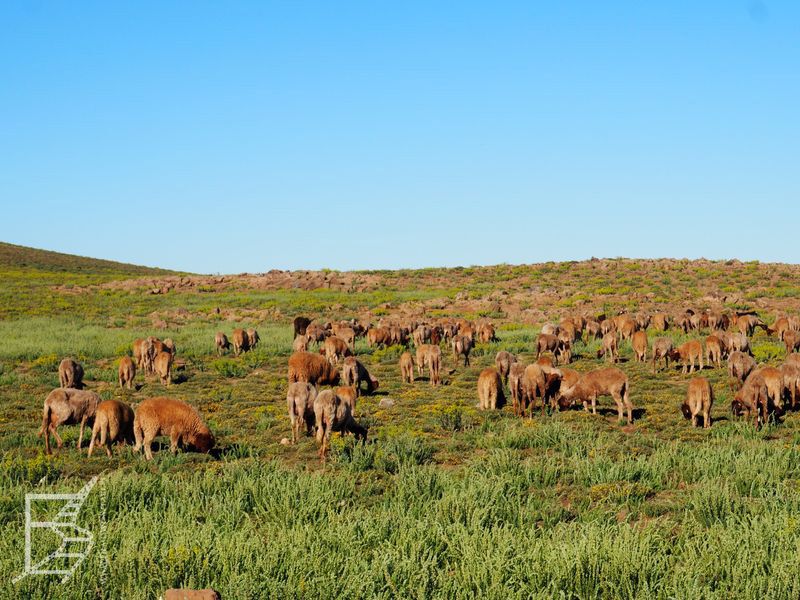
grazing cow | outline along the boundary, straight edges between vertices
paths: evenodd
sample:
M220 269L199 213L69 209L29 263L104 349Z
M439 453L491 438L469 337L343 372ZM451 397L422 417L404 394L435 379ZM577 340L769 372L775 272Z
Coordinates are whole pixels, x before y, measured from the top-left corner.
M738 381L740 388L751 373L756 367L756 361L749 355L738 351L734 351L729 355L728 362L728 370L730 377Z
M482 370L479 376L477 386L479 401L478 408L482 410L494 410L502 407L505 401L501 376L495 368L491 367Z
M648 342L647 333L643 330L638 330L633 335L631 339L631 344L636 360L640 362L646 362L646 357L648 346Z
M225 333L223 332L217 332L215 335L215 345L216 351L219 356L222 356L226 351L230 349L231 345Z
M697 340L690 340L679 346L670 352L670 358L674 361L682 361L682 373L692 373L695 369L695 362L698 361L700 370L704 370L703 355L703 350L701 342Z
M307 352L295 352L290 357L288 361L288 380L290 384L299 381L309 382L313 385L338 385L340 378L339 371L324 358L318 354Z
M334 335L326 338L324 342L321 351L332 365L336 365L342 358L352 356L350 349L345 341Z
M429 369L429 381L431 385L439 385L441 382L440 374L441 364L441 351L440 346L424 344L417 348L416 357L418 371L421 377L423 375L425 366Z
M314 427L314 411L313 404L317 394L316 387L307 382L296 382L290 384L287 393L287 408L292 430L292 444L296 444L298 440L300 430L305 427L308 435L311 435Z
M451 343L451 345L454 357L454 360L457 364L459 356L464 356L464 367L469 366L469 355L473 347L473 340L467 335L459 334L454 337Z
M100 398L97 393L86 390L80 390L72 388L58 388L51 391L45 399L43 409L42 427L39 432L40 438L44 433L45 439L45 451L48 455L52 453L50 443L50 434L52 433L56 440L59 449L64 445L57 431L57 427L61 425L70 425L80 423L80 430L76 448L81 449L84 431L86 423L94 418Z
M131 358L127 356L123 356L120 360L118 368L118 383L121 388L127 386L128 389L132 389L134 380L136 373L136 368L135 364Z
M656 373L656 362L663 358L665 362L665 368L669 369L670 354L673 349L673 343L671 339L663 337L654 339L652 347L653 357L653 373Z
M707 337L705 341L705 355L707 364L714 364L717 368L721 368L722 350L722 343L720 339L717 335L712 334Z
M293 323L294 337L296 338L299 336L305 336L306 334L307 327L311 324L311 320L303 316L298 316L294 318Z
M601 346L597 353L597 357L600 358L606 356L611 363L616 363L618 359L618 343L616 333L612 331L604 335L601 342Z
M596 415L596 401L598 396L611 395L617 406L619 420L624 418L624 410L627 410L627 423L631 424L633 420L632 416L633 406L629 399L629 384L627 376L619 369L615 367L607 367L591 371L585 374L572 387L561 392L564 398L573 402L580 401L587 407L587 403L591 401L592 413Z
M112 458L111 445L116 442L133 444L134 440L133 429L134 413L130 406L117 400L107 400L102 402L97 406L88 453L90 457L96 442L105 449L108 457Z
M412 356L410 352L407 351L402 353L399 363L401 374L401 379L403 383L414 383L414 364Z
M81 364L71 358L65 358L60 363L58 370L60 387L65 388L82 389L83 383L84 370Z
M331 390L327 389L318 393L313 403L316 426L317 426L316 439L320 445L319 454L320 459L324 463L331 434L334 431L351 432L359 439L366 441L367 430L356 422L354 418L351 405Z
M688 385L686 401L681 405L681 411L686 419L691 419L693 428L698 425L698 416L702 414L703 418L704 428L711 428L711 417L710 413L714 398L713 390L707 379L703 378L693 378Z
M179 444L188 449L204 453L208 453L215 446L215 438L196 410L188 404L180 400L164 397L157 397L144 400L137 408L134 420L134 433L135 441L134 452L138 452L143 448L147 460L152 460L152 441L160 435L170 436L170 451L175 455Z
M369 395L379 388L379 381L371 375L361 362L354 357L345 358L342 369L342 383L346 386L351 386L355 388L357 395L360 394L360 387L362 382L367 384L366 394Z
M160 378L162 384L166 386L171 385L172 379L172 372L173 356L170 352L162 351L155 357L154 364L154 371Z
M511 365L517 361L516 357L512 354L506 351L501 351L496 354L495 363L496 367L505 384L508 380L509 372Z
M241 352L246 352L249 348L249 338L246 331L240 328L234 330L232 335L234 354L235 356L239 356Z

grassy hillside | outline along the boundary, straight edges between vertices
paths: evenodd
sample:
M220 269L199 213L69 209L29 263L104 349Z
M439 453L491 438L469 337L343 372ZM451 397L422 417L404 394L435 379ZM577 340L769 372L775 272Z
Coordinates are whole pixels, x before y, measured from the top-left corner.
M759 431L729 415L731 393L725 369L704 370L716 390L712 429L691 429L678 410L690 377L674 369L653 374L650 365L634 362L628 342L620 345L637 417L632 427L618 423L610 399L601 399L599 416L575 410L520 420L507 408L490 414L476 410L476 378L502 348L532 362L538 327L565 314L687 308L754 309L769 323L781 312L797 314L797 266L735 262L610 260L534 265L355 273L272 273L215 278L99 267L97 272L57 270L72 260L17 252L16 279L3 279L0 336L0 517L6 535L0 539L0 597L154 598L168 586L215 587L227 598L279 597L792 598L800 595L800 554L796 544L800 510L800 419L795 412ZM477 345L468 368L444 351L445 385L434 389L426 379L402 385L396 363L403 348L371 349L359 340L355 352L381 383L377 396L360 399L356 418L369 428L369 443L363 447L336 435L328 465L320 466L311 437L291 447L280 442L291 434L285 406L286 361L291 351L291 318L299 313L332 319L356 316L371 320L399 315L489 317L498 325L499 342ZM157 394L191 401L217 435L219 446L214 455L168 454L165 441L151 464L124 448L110 459L76 452L77 427L61 427L65 448L46 458L38 435L43 397L57 384L57 362L69 354L85 364L87 386L104 397L135 403ZM22 568L24 493L76 490L97 473L104 476L81 514L81 522L98 535L98 547L69 583L54 578L30 576L14 587L9 582ZM137 336L173 337L184 365L169 389L139 374L133 392L116 388L116 363ZM262 346L240 357L217 357L213 351L214 331L253 326L260 330ZM759 330L751 340L757 360L779 365L786 353L780 341ZM596 358L597 341L576 344L574 368L582 372L605 364ZM687 335L670 329L674 342L705 337L707 331Z

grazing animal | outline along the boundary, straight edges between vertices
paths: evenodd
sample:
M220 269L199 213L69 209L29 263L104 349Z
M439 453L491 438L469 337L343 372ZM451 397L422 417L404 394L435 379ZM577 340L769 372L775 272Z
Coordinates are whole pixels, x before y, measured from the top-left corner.
M412 336L415 346L418 347L426 343L430 343L432 332L432 328L425 325L420 325L413 330Z
M356 334L355 330L351 327L338 326L333 329L335 336L345 342L351 351L354 350L355 344Z
M478 408L482 410L494 410L502 407L505 401L502 379L497 369L490 367L481 371L478 380L477 387L479 402Z
M134 452L138 452L143 448L147 460L152 460L152 441L160 435L170 436L170 451L175 454L179 445L187 449L207 453L215 446L215 438L194 407L180 400L164 397L156 397L147 399L140 403L136 411L134 421L134 433L135 441Z
M524 376L526 367L523 363L515 362L510 365L509 372L508 383L512 400L512 409L515 415L519 416L523 416L523 409L527 404L524 385Z
M497 341L497 339L494 325L490 323L483 323L478 326L477 333L478 340L482 343L489 343Z
M783 341L785 345L787 354L790 354L799 350L800 348L800 332L790 330L785 332L783 337Z
M496 367L504 383L507 383L511 365L517 361L516 357L512 354L506 351L501 351L496 354L495 363Z
M139 338L134 341L133 346L133 355L136 362L137 368L145 374L149 374L152 369L151 361L152 359L151 353L153 344L151 338Z
M256 329L250 328L246 332L248 343L247 341L247 346L248 350L255 349L260 341L260 337Z
M345 359L342 368L342 383L346 386L353 386L359 396L362 382L367 384L366 395L372 394L379 386L379 381L371 375L361 362L352 356Z
M209 588L196 590L197 589L175 588L170 588L164 592L164 600L220 600L221 596L220 593L213 589Z
M303 352L308 351L308 339L304 334L303 336L299 336L294 339L292 346L293 352L298 352L302 351Z
M773 335L777 334L779 339L784 342L784 337L787 332L792 330L789 319L786 317L781 317L776 320L772 326L767 329L767 332L769 335Z
M784 386L782 373L780 369L770 366L761 366L751 373L749 377L762 377L767 388L768 398L771 402L770 406L775 408L782 413L783 409L783 392Z
M239 356L242 352L246 352L249 348L249 337L244 329L235 329L232 335L234 355Z
M665 368L669 368L670 353L673 351L673 343L671 339L663 337L654 339L652 347L653 357L652 361L653 365L653 373L656 373L656 362L663 358L665 362Z
M761 423L766 423L768 416L768 392L766 384L763 378L758 376L754 377L750 376L746 380L743 386L736 394L731 404L731 410L735 415L739 416L746 412L748 417L753 416L754 426L757 430Z
M403 383L414 383L414 364L412 356L410 352L406 351L401 355L399 363L401 374L401 379Z
M698 425L698 416L702 414L703 418L704 428L711 428L711 417L710 412L714 400L713 389L707 379L703 378L693 378L689 383L687 391L687 397L681 408L682 413L686 419L691 419L693 428Z
M392 345L392 335L389 329L381 327L376 327L370 329L367 333L367 342L369 347L386 347Z
M719 368L721 367L722 353L722 343L720 339L717 335L712 334L707 337L705 341L705 355L707 364L714 364Z
M296 338L299 336L305 336L308 327L311 323L311 320L303 316L296 316L293 321L294 337Z
M108 457L112 458L111 445L116 442L133 444L134 440L133 429L134 413L130 406L117 400L106 400L98 404L96 411L88 453L90 457L96 442L105 449Z
M520 409L522 415L527 407L529 416L532 417L534 403L537 398L541 398L541 411L544 415L545 407L549 399L551 405L555 394L560 386L561 371L554 368L534 363L525 368L522 380L522 395Z
M219 356L223 355L226 351L230 349L231 345L225 333L221 332L217 332L215 335L215 346L217 353Z
M648 346L648 342L647 333L643 330L639 330L634 332L631 339L631 344L636 360L640 362L646 362L646 357Z
M541 353L549 351L555 355L559 345L559 340L557 336L553 334L541 333L537 338L536 358L538 359Z
M464 356L464 367L469 366L469 355L473 347L473 341L468 335L458 334L452 340L451 345L454 357L454 361L458 363L459 356Z
M170 338L168 338L163 341L163 344L166 350L167 351L173 355L173 357L174 357L177 351L176 345L174 341Z
M756 327L760 327L769 333L769 329L761 319L754 315L740 315L736 322L736 326L740 333L748 337L752 337Z
M541 366L554 367L555 365L554 357L552 357L547 355L543 355L536 360L536 364Z
M563 397L574 402L581 401L586 409L588 402L591 402L592 413L596 415L596 401L599 396L610 395L616 403L619 420L623 419L623 413L627 410L627 423L631 424L633 420L632 416L633 406L629 399L629 385L628 378L623 371L615 367L607 367L591 371L585 374L571 387L562 392Z
M71 358L65 358L60 363L58 370L60 387L67 388L82 389L84 372L82 365Z
M797 404L797 396L800 389L800 365L793 363L785 363L779 367L782 375L783 383L783 392L789 396L791 409L795 409Z
M424 344L417 348L416 354L417 368L421 377L424 373L425 366L429 369L429 381L431 385L439 385L441 382L440 374L441 364L441 350L438 345Z
M600 322L592 321L587 321L584 330L584 336L587 342L591 339L597 339L602 337L601 328Z
M620 319L617 323L617 330L619 331L621 340L626 340L631 339L634 333L637 329L637 323L635 319L628 315L623 315L624 318Z
M300 430L305 427L308 435L311 435L314 425L314 413L313 404L317 394L316 387L308 382L296 382L290 384L287 393L287 408L292 430L292 444L297 443Z
M57 431L58 425L65 425L80 424L80 429L77 445L79 451L81 447L86 423L94 418L100 398L97 393L86 390L80 390L72 388L56 388L49 393L44 402L42 422L42 426L39 432L40 438L44 433L45 439L45 454L51 454L50 437L51 432L56 440L59 449L64 445Z
M601 346L596 356L599 358L606 356L610 362L615 363L617 362L619 357L617 336L615 332L609 332L604 335L601 342Z
M571 401L563 397L563 392L575 385L580 378L580 374L575 370L568 368L561 368L561 379L557 399L557 404L559 409L566 409L573 405Z
M160 378L162 385L169 386L172 382L172 372L173 356L170 352L162 351L155 357L154 364L154 371Z
M316 426L317 426L316 439L320 446L319 453L320 460L324 462L325 460L330 437L333 431L351 432L359 439L366 441L367 430L355 421L351 405L331 390L327 389L318 393L313 403Z
M749 355L738 351L734 351L729 355L728 362L728 370L730 377L738 381L740 388L751 373L756 367L756 361Z
M325 338L323 345L322 351L328 360L332 365L336 365L344 357L352 356L350 349L345 341L334 335Z
M132 389L134 380L136 373L136 366L132 359L127 356L123 356L120 360L118 368L118 383L121 388L127 386L128 389Z
M698 361L700 370L704 370L703 357L703 350L701 342L697 340L690 340L679 346L670 352L670 358L674 361L682 361L682 373L692 373L695 369L695 362Z
M338 385L340 378L339 371L324 358L318 354L307 352L295 352L290 357L288 361L288 380L290 384L299 381L309 382L313 385Z
M669 317L664 313L655 313L651 319L651 324L653 328L657 331L663 332L668 330L669 324Z

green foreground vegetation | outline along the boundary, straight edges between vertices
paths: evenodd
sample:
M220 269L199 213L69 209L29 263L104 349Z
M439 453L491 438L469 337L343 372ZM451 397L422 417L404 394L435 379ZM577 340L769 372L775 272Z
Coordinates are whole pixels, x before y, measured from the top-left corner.
M155 598L168 587L214 587L226 598L306 597L467 598L800 598L800 414L794 413L758 431L729 415L731 393L725 369L705 369L716 393L711 430L692 429L679 413L689 377L674 369L653 375L650 364L634 363L628 343L620 345L636 411L633 426L619 424L610 399L601 399L602 414L593 416L578 409L529 419L516 419L508 408L489 414L475 410L477 375L502 348L531 361L540 321L527 315L528 303L553 321L570 312L704 308L709 291L720 293L724 308L755 308L767 322L795 306L795 267L781 265L614 262L600 272L592 262L474 269L379 273L380 287L350 293L328 289L261 290L234 286L213 293L203 288L157 295L103 285L137 276L165 277L163 272L70 257L31 254L25 249L0 245L0 456L0 598ZM291 433L285 408L286 360L291 350L291 318L298 314L329 319L394 313L404 307L423 307L427 314L494 318L500 342L478 345L466 369L445 352L445 386L433 389L425 379L401 385L397 363L401 348L369 349L360 339L356 351L381 384L376 396L361 399L355 414L370 431L366 446L335 436L329 463L320 466L313 439L304 437L296 447L279 443ZM65 447L46 458L38 433L43 398L58 382L57 363L68 354L84 362L88 389L133 403L154 395L171 395L195 404L218 438L215 454L169 454L164 441L151 464L125 447L110 459L101 453L88 458L76 450L77 427L62 427ZM96 547L68 582L36 575L11 584L23 567L25 493L77 492L94 475L101 476L78 521L95 534ZM184 365L170 389L138 373L135 392L116 388L116 363L137 336L173 337ZM213 332L255 325L263 339L259 348L238 358L213 354ZM752 341L757 360L779 365L786 353L779 341L759 330ZM582 372L598 366L596 341L577 344L574 368ZM670 330L675 341L697 337ZM396 403L388 409L377 405L385 397ZM497 289L509 295L496 301Z

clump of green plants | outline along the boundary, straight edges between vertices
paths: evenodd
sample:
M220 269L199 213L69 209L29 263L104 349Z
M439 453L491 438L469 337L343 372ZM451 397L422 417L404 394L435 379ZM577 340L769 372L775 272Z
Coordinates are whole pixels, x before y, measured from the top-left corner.
M246 367L232 359L221 358L214 361L211 364L212 369L221 376L227 378L241 378L246 376L248 372Z

